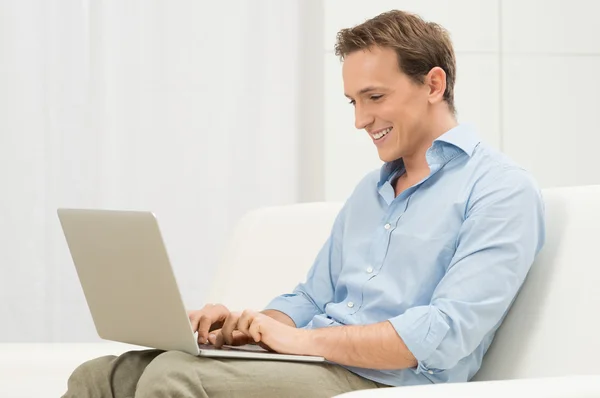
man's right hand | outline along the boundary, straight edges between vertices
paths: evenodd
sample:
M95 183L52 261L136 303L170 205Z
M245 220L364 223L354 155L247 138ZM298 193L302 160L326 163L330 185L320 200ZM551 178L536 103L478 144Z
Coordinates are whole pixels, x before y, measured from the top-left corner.
M193 330L198 332L198 343L203 344L209 343L215 345L217 341L221 342L224 339L219 337L221 333L221 329L225 323L236 325L241 313L231 313L224 305L218 304L207 304L201 310L189 311L188 314ZM253 343L253 339L236 330L229 332L231 336L227 339L231 345L241 345Z

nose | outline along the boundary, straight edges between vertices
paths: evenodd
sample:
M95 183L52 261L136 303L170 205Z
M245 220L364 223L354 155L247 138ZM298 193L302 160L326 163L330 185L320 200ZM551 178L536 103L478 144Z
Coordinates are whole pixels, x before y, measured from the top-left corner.
M369 125L373 123L373 116L366 112L364 108L357 103L355 106L355 127L360 130L360 129L364 129Z

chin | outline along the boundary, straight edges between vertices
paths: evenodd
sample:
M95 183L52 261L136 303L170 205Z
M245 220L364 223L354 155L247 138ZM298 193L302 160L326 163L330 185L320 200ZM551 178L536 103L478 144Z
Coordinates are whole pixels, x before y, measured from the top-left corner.
M402 156L395 153L383 152L378 152L378 153L380 160L386 163L389 163L394 161L402 157Z

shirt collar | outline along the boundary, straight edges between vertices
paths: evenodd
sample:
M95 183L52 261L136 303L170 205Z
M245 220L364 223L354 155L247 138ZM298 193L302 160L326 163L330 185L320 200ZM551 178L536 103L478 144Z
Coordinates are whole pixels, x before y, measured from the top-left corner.
M442 143L449 144L453 147L457 148L464 152L467 156L471 157L475 149L480 142L479 137L472 126L465 124L461 124L444 133L433 142L432 148L437 147L436 143ZM378 185L379 187L391 178L397 171L404 167L403 159L401 158L390 162L384 163L380 171L380 179ZM443 159L444 155L441 156Z
M475 149L480 142L479 138L473 127L465 124L461 124L449 130L436 139L433 143L439 142L443 142L459 148L466 154L471 157Z
M404 163L402 158L389 162L383 164L380 171L380 179L378 185L379 187L389 180L391 176L404 167Z

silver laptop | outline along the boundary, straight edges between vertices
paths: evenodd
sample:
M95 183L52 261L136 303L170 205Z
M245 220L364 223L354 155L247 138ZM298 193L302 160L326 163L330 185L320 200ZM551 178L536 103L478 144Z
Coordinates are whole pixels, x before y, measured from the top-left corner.
M312 362L324 362L324 357L279 354L267 351L256 345L249 345L236 347L228 346L218 349L210 345L199 345L195 336L180 294L155 216L151 212L77 209L58 209L58 216L88 305L99 336L104 339L165 350L177 350L200 356Z

